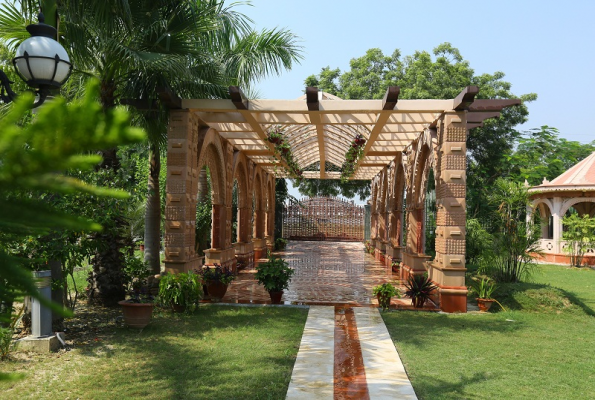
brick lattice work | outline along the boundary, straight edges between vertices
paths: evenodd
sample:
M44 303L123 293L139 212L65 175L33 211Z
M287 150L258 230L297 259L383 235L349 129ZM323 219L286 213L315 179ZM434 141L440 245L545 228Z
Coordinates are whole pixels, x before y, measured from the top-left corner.
M365 211L363 206L357 206L351 201L329 197L303 198L300 205L290 205L283 211L283 237L295 240L331 240L362 241L364 237L364 223Z

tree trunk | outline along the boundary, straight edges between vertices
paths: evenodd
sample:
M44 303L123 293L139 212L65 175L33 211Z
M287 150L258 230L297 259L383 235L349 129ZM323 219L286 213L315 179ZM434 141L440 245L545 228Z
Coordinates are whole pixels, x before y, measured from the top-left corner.
M51 277L54 282L60 281L61 282L66 279L63 274L61 261L57 260L51 260L47 263L51 270ZM52 311L52 332L62 332L64 329L64 317L59 313ZM51 295L51 300L59 305L64 306L64 291L63 287L59 287L55 288L52 288ZM62 283L65 285L65 282Z
M104 230L93 234L93 239L97 244L97 249L92 260L93 270L88 279L89 283L88 302L108 306L116 306L118 301L123 300L125 296L123 266L124 268L124 257L121 251L128 244L123 232L125 231L124 227L128 224L121 210L112 214L112 220L104 224ZM104 111L115 107L115 93L116 87L113 80L102 80L100 87L100 101ZM103 161L99 167L111 170L115 172L119 169L120 165L117 153L117 148L102 150Z
M151 270L154 274L160 274L160 264L161 208L159 178L161 166L160 159L160 150L158 144L150 144L149 159L150 168L148 180L148 191L145 215L145 223L144 242L145 246L144 259L148 263Z

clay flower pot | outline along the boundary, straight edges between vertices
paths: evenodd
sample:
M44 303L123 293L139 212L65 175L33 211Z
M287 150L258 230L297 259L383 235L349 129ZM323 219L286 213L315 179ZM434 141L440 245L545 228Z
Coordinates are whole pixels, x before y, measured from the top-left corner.
M483 299L479 298L477 299L478 303L478 306L480 310L480 312L488 312L495 300L491 299Z
M378 303L380 307L384 310L384 309L388 309L390 306L392 297L387 296L383 296L380 294L378 294L377 297Z
M224 297L228 287L228 285L217 281L207 281L207 291L211 298L211 301L221 301L223 297Z
M125 324L129 327L134 328L141 329L145 327L150 323L152 316L153 309L154 305L151 303L132 303L124 300L117 303L122 307L124 320Z
M271 303L274 304L281 304L281 299L284 292L282 290L280 291L269 291L269 294L271 299Z

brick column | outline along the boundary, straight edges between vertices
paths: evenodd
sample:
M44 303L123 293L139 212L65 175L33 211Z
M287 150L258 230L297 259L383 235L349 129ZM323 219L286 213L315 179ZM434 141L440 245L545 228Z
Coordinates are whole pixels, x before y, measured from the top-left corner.
M438 146L438 159L437 212L436 258L431 265L430 277L440 288L439 302L442 310L448 312L466 312L467 289L465 285L465 238L466 208L465 198L466 194L466 141L467 133L465 112L451 112L445 114L439 131Z
M186 110L171 110L168 128L167 163L166 200L165 215L166 219L165 230L165 267L167 271L182 272L197 268L202 264L194 249L195 244L196 202L198 187L198 171L196 167L198 154L198 126L191 113Z

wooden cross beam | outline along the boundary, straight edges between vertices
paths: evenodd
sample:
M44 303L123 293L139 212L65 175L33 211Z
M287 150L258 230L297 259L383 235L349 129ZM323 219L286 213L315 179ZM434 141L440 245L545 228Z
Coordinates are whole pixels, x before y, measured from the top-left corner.
M471 105L474 101L476 96L479 92L479 88L476 86L468 86L459 93L459 94L453 101L453 110L459 111L468 110Z

